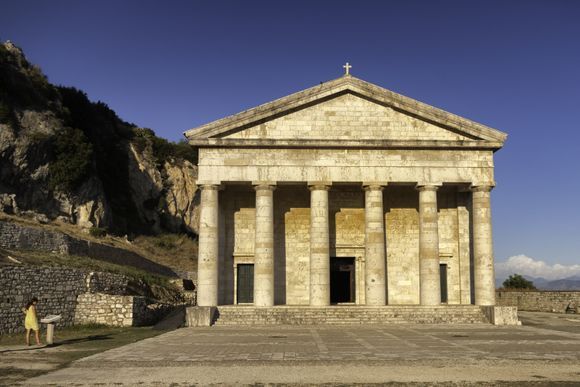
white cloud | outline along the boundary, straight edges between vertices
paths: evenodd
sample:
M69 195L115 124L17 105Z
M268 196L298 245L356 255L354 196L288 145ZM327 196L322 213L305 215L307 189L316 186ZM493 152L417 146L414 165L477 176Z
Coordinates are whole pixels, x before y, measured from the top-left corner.
M496 278L502 280L515 273L534 277L541 277L549 280L553 280L571 277L580 275L580 265L564 265L558 264L550 265L543 261L534 259L523 255L509 257L505 262L495 262Z

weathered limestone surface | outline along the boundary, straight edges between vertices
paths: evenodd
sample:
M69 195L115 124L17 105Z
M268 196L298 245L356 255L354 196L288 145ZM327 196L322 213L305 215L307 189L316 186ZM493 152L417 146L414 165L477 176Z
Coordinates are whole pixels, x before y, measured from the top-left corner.
M77 305L77 296L86 292L96 292L126 295L130 288L130 279L122 275L70 268L54 267L39 267L5 266L0 268L0 334L20 332L24 331L24 316L20 309L33 297L38 297L37 313L40 318L50 314L63 316L57 323L58 327L74 325Z
M441 303L439 261L438 217L437 200L437 186L431 185L426 185L422 186L418 186L419 194L419 244L420 266L420 297L421 305L437 305Z
M214 306L218 305L218 249L219 245L218 226L218 185L203 185L201 196L200 224L199 245L198 278L198 305L203 306Z
M284 284L285 288L280 289L282 301L285 289L285 303L291 305L308 305L310 297L310 193L304 186L302 189L278 189L276 199L277 206L276 225L276 262L280 272L278 285Z
M482 311L486 316L489 322L495 325L522 325L518 318L517 307L511 306L500 306L486 305L481 307Z
M580 291L496 291L496 304L500 306L515 306L518 310L527 311L552 312L559 313L573 312L580 313Z
M185 327L192 327L211 326L215 319L216 318L217 308L212 306L198 306L196 307L190 307L186 308L185 323Z
M92 323L103 324L109 326L139 326L146 325L155 321L156 317L154 311L147 308L147 301L144 297L134 296L113 295L98 293L84 293L77 296L77 306L75 312L75 324L87 324Z
M366 265L365 280L366 284L365 295L366 305L386 305L386 278L385 241L383 203L383 187L378 185L369 185L365 187L365 223L366 227L365 240L365 251Z
M495 305L495 285L492 233L490 198L491 187L487 186L482 186L473 188L473 237L474 261L475 303L478 305Z
M493 152L486 150L415 150L343 149L338 153L332 149L268 149L246 148L200 148L199 181L275 181L279 182L320 181L343 182L369 182L378 181L415 183L429 180L433 182L449 182L482 185L493 185Z
M226 138L258 139L262 138L283 139L325 139L329 137L348 140L352 138L369 139L382 139L386 137L390 139L441 140L465 140L469 138L464 135L454 133L422 120L417 119L392 109L350 94L344 94L326 102L309 107L251 128L224 136Z
M441 301L440 265L446 265L447 303L493 305L493 260L488 193L470 187L490 187L494 185L493 153L502 147L506 134L348 76L323 84L186 132L191 144L199 148L199 184L220 184L224 189L219 212L220 232L210 232L204 214L203 193L200 235L200 266L217 251L217 267L210 270L219 277L215 282L199 283L209 292L216 292L220 304L236 303L237 282L236 271L239 264L255 264L255 305L329 305L330 264L335 257L353 258L354 279L348 266L339 268L349 276L357 305L439 305ZM263 189L252 192L252 185L277 186L273 193ZM333 273L333 281L344 281L344 273Z
M256 222L254 262L254 304L257 306L274 306L274 244L273 193L274 187L267 184L260 184L255 187L256 193Z
M328 192L329 186L321 183L309 186L311 193L310 252L310 304L319 306L330 305L330 257L329 234Z
M418 192L411 187L392 187L388 186L385 190L386 214L385 221L387 244L387 272L388 304L419 304L420 300L419 293L419 225Z
M473 291L471 273L472 269L471 258L472 254L471 247L470 217L471 199L471 192L457 192L457 208L458 250L458 255L459 259L457 263L459 267L460 283L460 304L471 304Z
M281 186L274 191L274 279L275 304L308 305L310 297L310 193L306 187ZM388 298L387 303L392 305L419 304L419 237L418 192L412 187L387 186L381 194L385 203L383 211L386 243L387 267L385 278ZM365 237L365 192L361 186L333 186L329 192L329 241L330 257L354 257L356 262L356 303L365 304L366 271L367 259ZM462 214L455 204L457 198L470 193L439 189L438 195L439 262L448 265L448 304L470 304L470 294L469 209L464 207ZM256 221L255 194L249 184L245 189L225 189L224 194L224 215L228 220L224 231L226 242L224 265L220 269L220 287L231 293L229 304L234 303L235 278L233 274L235 265L243 263L254 263L255 227ZM467 219L467 230L459 227L462 217ZM463 294L468 300L461 300Z

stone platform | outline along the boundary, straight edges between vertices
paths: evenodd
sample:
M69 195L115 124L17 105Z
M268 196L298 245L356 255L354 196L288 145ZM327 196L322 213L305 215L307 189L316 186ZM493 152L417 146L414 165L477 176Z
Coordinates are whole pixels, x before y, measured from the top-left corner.
M512 324L493 320L497 313L490 313L486 308L495 308L499 307L483 307L472 305L457 305L423 306L413 305L399 306L372 306L342 305L322 307L302 306L285 306L263 307L232 305L218 307L210 310L206 307L196 307L188 308L186 326L207 326L211 320L211 325L222 326L281 325L341 325L364 324L480 324L516 325L517 321L517 311L514 307L507 311L511 318ZM505 315L506 311L501 308Z
M76 386L97 385L157 386L168 385L279 385L292 386L320 384L325 386L366 385L400 385L407 382L413 385L464 386L577 386L580 381L580 318L574 316L547 314L533 316L533 321L525 318L530 313L522 312L523 326L494 326L490 324L417 324L318 326L207 327L180 329L84 358L54 372L26 381L24 385L72 385ZM526 326L527 321L534 324Z

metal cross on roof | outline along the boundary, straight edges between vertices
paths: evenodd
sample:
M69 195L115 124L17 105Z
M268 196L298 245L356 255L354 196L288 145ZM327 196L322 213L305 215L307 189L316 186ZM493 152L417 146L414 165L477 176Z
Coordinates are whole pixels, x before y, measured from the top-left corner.
M347 62L346 64L341 67L345 68L345 74L343 75L349 75L349 71L352 66Z

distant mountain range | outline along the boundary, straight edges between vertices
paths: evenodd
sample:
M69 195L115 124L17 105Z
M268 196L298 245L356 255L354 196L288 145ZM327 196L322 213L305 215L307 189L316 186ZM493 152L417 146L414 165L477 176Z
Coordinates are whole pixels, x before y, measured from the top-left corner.
M577 275L561 279L553 280L548 280L544 278L540 277L534 277L523 275L524 278L528 280L533 282L537 289L542 290L580 290L580 276ZM496 278L496 288L501 288L503 283L506 278Z

